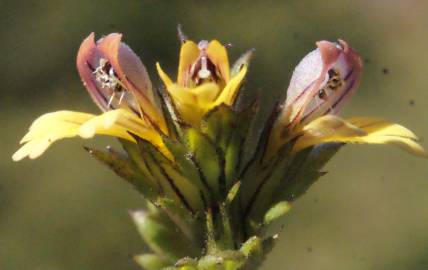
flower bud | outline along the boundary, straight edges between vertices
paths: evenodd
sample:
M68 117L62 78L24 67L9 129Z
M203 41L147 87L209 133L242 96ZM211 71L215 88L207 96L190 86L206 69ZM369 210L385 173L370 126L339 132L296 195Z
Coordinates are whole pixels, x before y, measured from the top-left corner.
M336 43L325 41L320 41L316 43L318 48L306 55L297 66L294 71L287 92L287 97L284 108L280 115L281 123L285 121L292 126L299 124L305 124L320 116L330 113L337 113L343 105L345 101L349 98L358 86L362 68L362 63L360 57L344 40L340 40Z

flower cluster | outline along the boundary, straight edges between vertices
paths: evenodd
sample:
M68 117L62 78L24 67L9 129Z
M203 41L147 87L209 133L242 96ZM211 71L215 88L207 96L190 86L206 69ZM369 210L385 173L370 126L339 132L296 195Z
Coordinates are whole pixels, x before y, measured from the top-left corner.
M148 203L145 210L133 212L132 216L143 238L155 253L136 256L137 261L146 269L161 269L175 264L174 269L237 269L247 264L253 257L261 260L275 237L266 235L267 226L288 211L291 202L301 195L323 173L319 170L340 147L347 143L392 144L417 155L427 156L415 135L403 126L377 118L367 117L356 117L345 120L336 115L357 87L361 78L362 62L357 53L342 39L337 42L317 41L317 48L304 57L295 69L288 88L286 100L274 109L261 134L256 146L248 145L247 135L251 130L251 123L257 110L257 102L244 108L236 103L246 75L253 50L246 53L230 66L226 47L216 40L195 42L182 38L177 76L175 81L163 71L159 63L155 66L165 87L155 90L144 65L132 50L121 41L122 34L112 33L96 41L91 33L81 44L77 58L77 68L84 84L93 100L103 112L99 115L70 111L59 111L45 114L36 119L22 140L22 147L12 156L15 162L26 157L37 158L55 141L72 137L93 138L96 134L108 135L119 138L126 152L122 153L111 149L104 151L87 148L91 155L106 164L143 194ZM245 159L244 153L250 153L252 157Z

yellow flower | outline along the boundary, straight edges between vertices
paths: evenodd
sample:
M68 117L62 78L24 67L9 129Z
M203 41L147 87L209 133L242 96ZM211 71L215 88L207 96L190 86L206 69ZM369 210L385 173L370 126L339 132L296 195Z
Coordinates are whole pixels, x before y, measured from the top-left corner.
M69 111L61 111L45 114L36 119L20 143L24 144L12 157L16 162L28 156L33 159L39 157L51 144L60 139L78 136L85 138L90 138L97 134L113 136L135 142L135 136L148 141L160 150L168 159L173 159L162 140L162 136L168 136L169 133L165 119L145 67L141 61L129 47L121 41L121 34L114 33L102 38L95 42L93 32L81 44L77 57L77 68L84 84L93 100L104 113L98 116L85 113ZM234 68L235 72L231 74L226 48L214 39L212 42L202 41L197 45L191 41L184 41L181 49L177 83L173 83L157 64L160 77L164 82L181 119L188 124L198 125L203 115L213 108L221 104L233 105L247 70L246 60Z
M60 139L78 136L85 138L90 138L97 134L113 136L135 142L134 136L147 140L160 149L162 153L171 158L162 141L161 134L168 133L163 115L157 101L149 78L145 68L141 61L127 45L121 42L121 35L113 33L95 42L93 32L82 43L77 56L77 67L83 82L94 101L104 113L98 116L92 114L70 111L60 111L45 114L36 119L20 143L24 144L12 157L16 162L28 156L33 159L39 157L51 144Z
M204 40L197 44L189 40L185 40L182 45L180 55L177 81L173 82L167 74L162 69L159 63L157 63L158 72L166 87L169 94L173 99L181 118L186 122L193 125L198 126L203 115L213 108L223 103L227 105L233 105L235 101L241 85L247 71L247 66L243 65L236 73L231 76L228 57L226 49L221 43L216 40L209 42Z
M427 157L427 155L423 148L418 144L418 139L411 131L400 125L376 118L368 117L356 117L345 120L335 116L346 101L357 88L361 76L362 64L360 57L345 41L339 39L338 43L323 41L317 42L317 49L309 53L298 65L293 73L287 93L287 98L272 129L267 155L271 157L285 144L293 139L297 140L292 151L297 152L307 147L330 142L381 144L390 144L398 146L414 154Z

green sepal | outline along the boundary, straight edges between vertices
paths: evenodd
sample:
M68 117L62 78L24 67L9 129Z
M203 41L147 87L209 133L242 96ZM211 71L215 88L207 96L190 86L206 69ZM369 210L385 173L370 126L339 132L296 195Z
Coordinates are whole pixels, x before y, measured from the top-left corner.
M165 157L158 149L149 142L143 139L136 137L137 143L141 154L146 162L152 170L157 176L157 178L165 191L165 194L170 195L171 198L182 202L184 206L193 211L204 209L205 205L204 199L197 186L193 185L192 182L181 173L174 162Z
M279 111L276 105L275 108L271 113L268 119L265 124L257 142L256 147L253 154L251 159L247 161L243 169L240 173L239 178L242 182L240 195L240 208L245 211L249 211L248 207L256 193L260 185L260 183L264 181L263 179L271 172L268 170L274 167L272 162L266 162L264 159L267 146L273 124L276 119Z
M201 229L202 227L200 218L201 214L194 215L186 209L172 200L168 198L158 198L154 204L165 213L166 216L180 229L181 233L187 237L191 241L195 243L200 243L202 247L203 239L203 233Z
M264 216L264 225L268 225L272 222L283 216L287 213L288 213L291 208L291 204L289 202L285 201L280 201L274 205L268 210Z
M220 218L221 221L217 222L222 225L220 226L219 230L221 230L220 236L217 242L217 247L218 245L221 250L231 249L235 248L234 233L232 226L231 221L230 213L228 208L225 203L221 203L219 206Z
M242 182L238 181L231 187L227 194L226 199L226 205L230 205L235 199L239 192L240 191L241 183Z
M240 249L241 252L247 257L251 256L258 255L262 254L263 250L262 241L259 237L255 236L251 237L247 240L247 241L243 243Z
M263 247L263 240L256 236L249 238L242 246L240 250L241 250L246 257L244 269L247 270L253 269L257 269L262 263L264 259L265 255L265 253Z
M175 268L173 269L186 270L197 270L197 267L198 261L194 259L189 257L186 257L181 259L175 263Z
M273 195L278 191L279 186L280 186L291 160L292 151L295 141L290 141L288 144L284 145L270 161L265 163L254 163L248 171L243 177L246 181L246 190L242 190L241 203L244 210L244 217L247 222L247 227L248 233L253 234L263 225L263 219L266 212L271 206L274 201Z
M179 169L182 174L195 186L202 192L204 197L207 201L211 201L211 195L209 191L209 187L202 173L198 168L192 159L191 155L188 151L187 147L182 143L171 139L167 137L163 138L164 143L173 156L174 156L176 165Z
M224 188L224 158L221 152L210 139L210 138L195 128L188 127L184 129L184 135L187 147L190 153L190 158L192 158L194 162L211 191L216 198L221 198L222 191Z
M171 261L160 256L155 254L141 254L143 255L138 255L134 257L134 259L137 263L139 265L145 269L146 270L161 270L168 266L172 264L172 261Z
M146 210L140 210L131 212L131 216L133 219L138 231L145 241L148 246L157 254L166 258L172 261L176 261L181 258L187 256L198 256L200 247L187 238L175 224L166 216L159 212L152 211Z
M182 132L180 123L182 122L172 99L168 92L161 89L160 93L163 115L169 132L167 136L173 139L182 137Z
M225 160L225 180L227 189L231 187L236 180L236 176L239 170L242 160L243 149L248 130L252 122L253 117L257 110L257 105L253 104L247 109L241 112L234 111L231 107L224 104L221 104L206 114L201 125L202 130L214 143L221 150Z
M112 169L116 174L125 180L133 186L140 193L147 199L151 200L156 197L159 193L159 191L155 185L149 179L138 167L129 157L123 154L116 152L109 148L107 152L85 147L89 154Z
M287 173L278 190L275 195L276 201L294 201L306 192L311 185L322 176L327 173L320 171L325 165L343 145L342 143L328 143L306 149L296 154L293 159L290 166L287 170Z
M231 251L226 251L220 252L216 254L210 255L205 256L200 259L198 263L198 270L238 270L243 265L245 261L245 257L243 253L238 251L234 251L230 250Z

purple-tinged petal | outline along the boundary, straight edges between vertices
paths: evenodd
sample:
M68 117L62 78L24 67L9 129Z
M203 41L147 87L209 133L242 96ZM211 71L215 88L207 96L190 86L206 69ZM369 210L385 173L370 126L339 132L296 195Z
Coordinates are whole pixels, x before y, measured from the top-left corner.
M109 109L107 105L108 103L108 97L103 93L105 92L100 86L96 80L94 72L100 61L102 57L100 53L97 49L94 40L94 33L91 33L82 43L79 49L77 57L77 68L80 76L82 80L90 95L94 101L99 107L102 111L106 111Z
M287 97L283 113L280 118L285 119L293 126L299 124L307 123L320 116L329 113L337 113L344 103L352 94L358 86L362 67L362 63L358 55L345 41L339 40L338 43L334 43L326 41L321 41L317 42L317 48L302 59L294 71L287 93Z
M97 47L104 56L107 59L118 78L124 86L137 100L143 113L159 126L161 128L163 128L163 118L155 100L150 79L145 67L137 55L125 44L121 42L122 34L113 33L97 41Z
M137 55L125 44L121 42L122 35L117 33L113 33L97 41L97 47L107 59L117 74L118 78L121 80L128 90L133 92L133 94L137 96L138 99L148 99L149 101L153 101L152 85L145 67Z
M112 33L94 43L94 35L92 32L83 42L79 50L77 60L77 67L80 75L91 96L98 106L104 111L120 108L125 108L147 119L160 128L165 131L165 126L163 117L161 111L157 105L154 96L151 82L145 67L136 54L125 44L121 42L122 34Z

